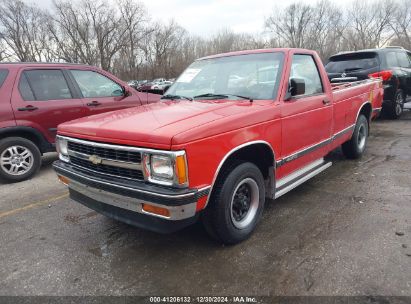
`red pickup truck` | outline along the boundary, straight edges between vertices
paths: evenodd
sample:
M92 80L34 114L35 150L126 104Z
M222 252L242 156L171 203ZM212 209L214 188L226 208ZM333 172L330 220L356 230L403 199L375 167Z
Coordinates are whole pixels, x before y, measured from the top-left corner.
M196 61L182 74L159 103L86 118L60 125L58 131L59 160L53 164L59 179L69 187L71 198L105 215L132 225L160 232L171 232L191 224L200 217L210 235L223 243L232 244L244 240L252 233L261 216L266 198L277 198L331 166L326 154L341 145L347 158L359 158L365 150L371 120L381 106L383 90L380 79L371 79L332 87L319 57L315 52L302 49L265 49L224 54L203 58Z
M12 182L22 181L34 175L40 167L42 153L53 151L56 133L58 124L67 121L86 116L140 105L160 100L157 95L138 92L114 76L98 68L85 65L73 64L25 63L7 63L0 66L0 179Z

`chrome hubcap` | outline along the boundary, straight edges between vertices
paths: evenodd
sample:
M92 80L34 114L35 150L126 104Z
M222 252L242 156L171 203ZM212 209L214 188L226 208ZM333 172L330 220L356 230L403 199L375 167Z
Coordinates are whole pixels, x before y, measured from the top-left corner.
M29 171L33 165L34 159L33 155L30 150L22 146L11 146L2 152L0 156L0 165L2 170L11 175L15 176L22 175Z
M366 128L364 124L360 125L358 132L357 142L359 150L361 151L365 148L367 133Z
M400 94L398 94L396 100L395 110L397 115L400 115L402 112L403 104L404 100L403 102L403 96Z
M256 216L259 204L259 189L257 183L251 178L246 178L239 183L234 191L231 201L231 219L234 226L239 229L243 229L247 227L253 220Z

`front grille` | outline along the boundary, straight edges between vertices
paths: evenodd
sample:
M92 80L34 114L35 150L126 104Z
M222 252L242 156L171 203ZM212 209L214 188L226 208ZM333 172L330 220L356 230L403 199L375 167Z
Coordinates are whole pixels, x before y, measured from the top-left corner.
M68 147L69 153L73 152L70 156L70 160L72 164L86 170L94 171L94 172L111 175L120 178L143 180L145 179L141 170L129 168L124 168L120 167L115 164L109 164L101 163L97 165L88 160L88 157L94 155L104 159L135 164L141 163L141 152L137 151L126 151L121 149L121 147L114 147L99 146L99 143L76 142L68 140ZM74 152L80 153L84 155L76 155Z
M96 155L103 158L121 161L136 163L141 163L141 153L139 152L126 151L107 148L98 147L70 141L68 143L68 148L69 150L81 153L88 155Z
M70 160L72 164L88 170L92 170L100 173L112 175L116 177L120 177L132 179L143 180L144 178L142 171L138 170L122 168L111 166L105 165L103 164L95 165L89 161L75 157L71 156Z

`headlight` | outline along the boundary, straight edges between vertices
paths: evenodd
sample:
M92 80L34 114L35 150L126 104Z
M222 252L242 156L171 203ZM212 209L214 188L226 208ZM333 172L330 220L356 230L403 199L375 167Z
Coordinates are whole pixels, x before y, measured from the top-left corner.
M144 153L143 157L144 173L145 178L150 182L163 185L179 187L184 187L188 186L188 174L186 157L184 151L177 152L173 152L162 154L158 154Z
M170 157L168 156L152 155L151 158L151 172L153 177L157 177L161 179L163 178L166 179L172 179L174 175L174 170L172 161Z
M67 140L60 137L57 137L56 142L56 148L59 155L60 160L67 162L69 161L68 154L68 142Z

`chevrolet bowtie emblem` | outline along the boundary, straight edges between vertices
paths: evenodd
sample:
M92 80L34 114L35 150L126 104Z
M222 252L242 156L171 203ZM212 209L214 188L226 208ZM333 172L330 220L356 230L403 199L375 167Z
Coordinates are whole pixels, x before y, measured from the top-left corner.
M88 160L94 164L94 165L98 165L102 163L102 159L96 155L92 155L90 156L89 156Z

